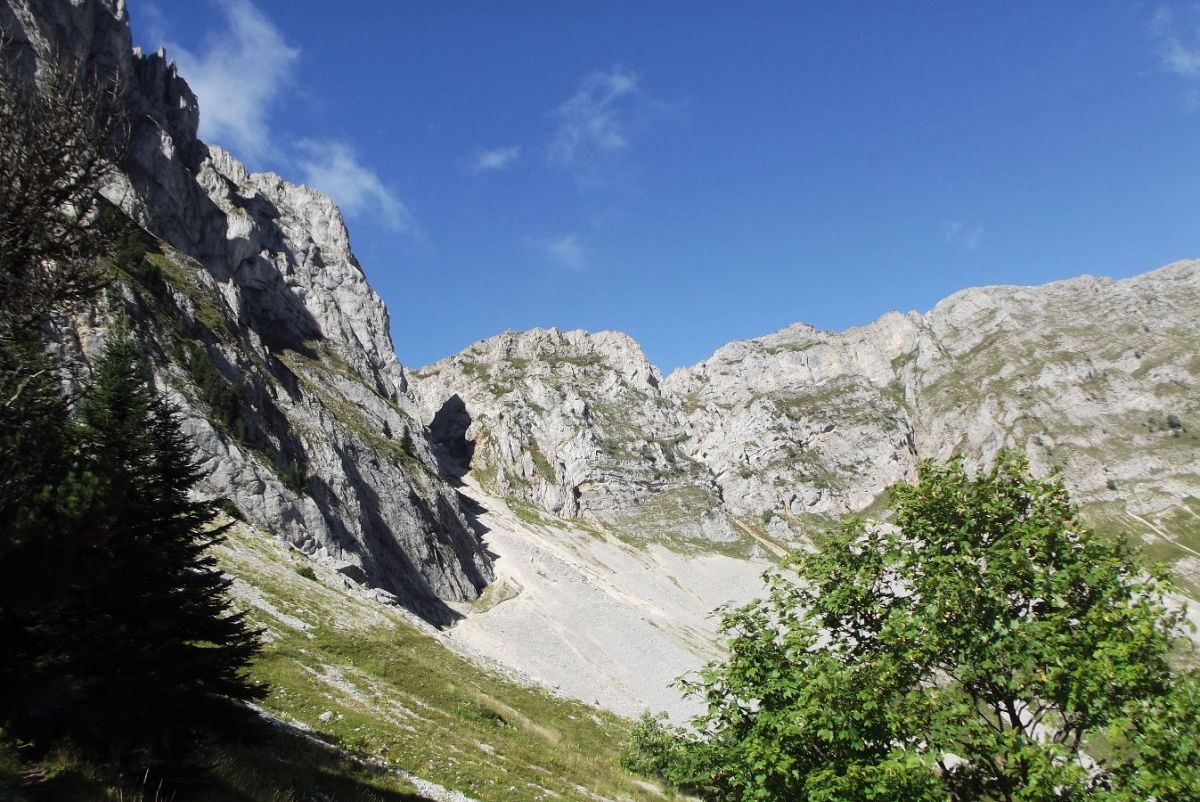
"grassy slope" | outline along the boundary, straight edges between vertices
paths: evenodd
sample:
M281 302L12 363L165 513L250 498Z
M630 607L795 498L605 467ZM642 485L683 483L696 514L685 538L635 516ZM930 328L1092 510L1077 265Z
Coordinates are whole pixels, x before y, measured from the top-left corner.
M63 750L32 762L0 733L0 798L26 802L63 802L82 799L227 801L332 799L341 802L415 802L424 799L406 778L407 772L479 800L643 800L664 798L617 765L631 723L592 707L513 682L450 651L430 632L419 629L401 611L370 600L360 590L347 588L341 576L316 565L315 580L297 572L313 565L269 536L239 524L216 551L223 569L235 578L234 597L263 631L266 646L252 673L271 687L264 711L310 734L273 730L264 744L223 745L206 756L212 769L203 777L158 796L153 780L115 778ZM343 758L320 742L339 747L355 759Z
M298 802L327 798L343 802L428 802L403 777L380 772L333 753L297 735L281 731L268 731L266 739L253 745L228 745L206 751L203 760L209 768L166 785L146 775L124 779L79 757L67 749L59 749L35 761L22 754L13 743L0 737L0 799L15 802L79 802L83 800L111 800L115 802L167 802Z
M357 754L377 758L391 765L481 800L595 799L648 799L657 797L618 767L619 753L630 723L583 704L558 698L543 690L522 686L469 662L443 646L435 637L413 627L401 612L376 603L345 587L339 576L317 569L317 580L302 578L296 570L308 562L267 536L239 527L218 551L224 569L240 580L235 588L270 641L254 672L273 688L263 707L282 719L309 727Z

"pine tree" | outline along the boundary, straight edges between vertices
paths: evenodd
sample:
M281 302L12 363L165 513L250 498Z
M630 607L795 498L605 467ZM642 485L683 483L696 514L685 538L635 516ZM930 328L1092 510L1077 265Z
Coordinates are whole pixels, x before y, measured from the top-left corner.
M47 387L23 394L28 435L23 442L10 431L0 440L6 463L17 464L17 455L45 464L0 502L4 525L0 629L9 652L0 676L0 721L15 734L46 741L67 737L88 752L107 760L138 766L180 760L206 735L237 733L250 715L242 703L262 696L264 689L247 681L244 669L259 649L258 638L240 613L231 612L225 595L230 583L217 569L208 549L222 539L224 528L212 526L215 505L191 498L199 473L176 412L152 391L138 346L128 338L113 339L97 362L93 384L85 390L76 421L66 420L64 403Z
M72 577L79 570L76 532L94 496L87 478L72 470L75 463L74 431L67 404L39 337L27 334L0 341L0 623L0 638L5 658L0 660L0 724L30 734L48 725L58 706L44 703L69 695L64 685L62 643L56 626L73 584Z
M243 671L258 649L257 633L249 628L242 613L231 613L225 593L231 582L218 571L208 549L222 539L225 528L211 526L216 511L213 503L196 501L190 494L200 475L174 409L151 391L138 347L130 338L111 341L97 365L95 382L80 408L80 424L85 470L99 485L82 541L88 553L89 574L80 578L75 608L68 613L67 627L77 632L71 670L84 690L75 726L77 739L104 743L113 757L173 758L206 733L227 731L245 708L238 704L262 696L263 690L248 681Z

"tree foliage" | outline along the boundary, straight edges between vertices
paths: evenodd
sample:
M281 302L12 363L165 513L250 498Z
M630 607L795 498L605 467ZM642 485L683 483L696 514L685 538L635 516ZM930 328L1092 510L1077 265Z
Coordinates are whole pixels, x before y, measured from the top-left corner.
M121 156L127 136L127 122L119 100L119 88L88 77L76 64L48 64L39 71L37 83L25 79L7 57L0 61L0 332L14 332L39 321L47 314L70 311L92 298L103 280L95 260L112 238L110 228L99 223L103 204L100 192Z
M257 637L240 615L229 610L225 592L229 583L205 551L220 539L223 529L211 526L215 506L189 497L199 475L175 412L151 391L137 346L129 339L113 339L97 363L95 381L84 393L76 419L59 424L70 457L57 476L26 496L27 503L6 516L9 525L0 616L11 651L3 672L3 718L10 731L33 738L68 738L100 756L119 761L173 760L189 750L204 733L228 731L242 709L236 702L260 697L263 690L247 680L243 671L258 649Z
M182 758L206 734L239 732L248 708L239 703L262 696L263 689L247 681L245 668L258 649L257 635L227 603L228 583L206 550L221 539L222 529L211 526L216 508L191 496L199 474L176 413L152 389L148 367L133 339L114 335L94 365L94 381L66 393L48 352L44 324L94 302L101 286L98 259L114 254L113 227L104 219L100 189L109 178L123 138L124 119L116 88L97 88L73 68L43 63L36 87L5 64L0 64L0 646L0 731L45 746L69 740L94 756L140 766ZM128 241L115 257L134 258Z
M726 613L721 628L730 644L728 659L710 665L684 687L707 705L688 731L645 718L636 732L630 764L712 798L736 800L1030 800L1057 799L1196 799L1197 695L1195 676L1173 677L1168 659L1181 625L1181 612L1168 606L1166 576L1146 566L1125 542L1103 542L1082 526L1061 482L1034 480L1022 456L1005 454L991 471L972 476L959 463L922 465L917 483L898 485L891 494L896 526L872 526L853 518L816 553L794 555L769 579L766 599Z

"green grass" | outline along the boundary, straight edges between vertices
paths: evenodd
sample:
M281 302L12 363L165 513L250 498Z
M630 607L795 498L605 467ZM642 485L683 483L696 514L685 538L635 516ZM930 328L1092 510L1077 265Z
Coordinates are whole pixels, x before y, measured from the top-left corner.
M782 353L800 353L817 347L824 344L818 340L807 340L800 342L786 342L776 345L762 345L761 348L766 353L773 356Z
M399 611L353 596L331 575L319 574L316 582L297 577L292 559L272 540L239 525L217 553L224 570L252 584L261 601L249 614L267 633L268 644L253 673L272 687L263 707L279 718L309 727L353 753L375 759L482 800L579 799L587 796L580 788L613 799L657 799L619 766L619 751L630 730L630 722L581 703L560 698L540 688L520 685L475 665L409 624Z
M1174 581L1180 591L1194 599L1200 599L1200 572L1181 570L1184 562L1193 566L1200 562L1200 499L1188 497L1179 505L1156 516L1135 517L1127 512L1123 503L1113 503L1084 505L1081 510L1081 518L1103 537L1127 536L1132 542L1138 543L1149 561L1163 563L1172 569Z
M689 536L688 531L699 528L699 522L708 514L724 515L718 500L708 491L700 487L686 485L666 489L656 492L639 501L635 512L600 527L621 541L640 549L654 543L681 554L713 553L741 559L747 558L756 551L757 541L730 522L730 528L738 537L728 541L715 541L704 538Z
M315 799L335 799L341 802L422 802L427 799L417 793L409 781L397 773L384 771L344 755L337 749L292 731L276 729L264 723L255 743L208 747L198 755L197 763L166 781L149 772L129 777L86 759L66 747L34 759L21 754L13 742L0 738L0 798L14 802L78 802L82 800L104 800L116 802L298 802Z
M324 358L316 359L292 350L282 350L277 356L281 363L295 375L307 394L316 400L337 421L377 454L398 468L405 465L430 473L434 472L414 453L411 436L407 431L393 433L398 439L388 436L379 423L369 419L364 411L336 391L336 382L317 382L311 374L340 375L361 383L361 377L354 373L339 358L327 364L326 360L337 357L331 352L321 352ZM344 375L343 370L351 372Z
M511 510L516 517L523 522L535 525L561 525L557 519L550 515L528 504L515 500L510 500L508 504Z
M542 361L550 365L565 364L569 364L578 367L592 367L605 366L606 364L602 356L596 353L576 355L549 352L541 354Z
M539 475L548 483L553 485L556 481L556 476L555 471L544 454L538 446L536 441L531 438L529 438L528 449L536 470Z
M473 474L482 487L490 491L497 491L497 481L499 469L495 461L489 461L482 465L473 467Z

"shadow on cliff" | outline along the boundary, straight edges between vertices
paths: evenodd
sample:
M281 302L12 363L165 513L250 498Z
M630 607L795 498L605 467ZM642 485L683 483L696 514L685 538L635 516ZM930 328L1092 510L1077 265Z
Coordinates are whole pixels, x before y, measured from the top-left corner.
M473 421L464 401L458 394L454 394L444 402L435 414L429 426L429 432L440 471L448 479L457 487L462 485L461 479L470 469L475 449L475 443L467 437L467 432Z
M361 551L340 520L339 500L332 498L323 482L316 483L312 496L320 508L327 522L345 548L354 549L362 559L368 582L373 587L379 587L395 595L406 609L433 625L441 628L452 625L463 617L441 600L383 518L379 496L362 475L353 457L339 445L336 449L343 470L357 492L357 508L363 532ZM417 510L426 520L421 522L425 527L436 528L437 523L428 507L411 491L409 501L418 501ZM436 544L428 551L440 563L446 558ZM463 560L463 568L468 571L473 561ZM477 589L482 587L482 579L470 578L478 583Z
M198 179L210 151L195 135L188 122L167 118L136 106L153 106L153 98L133 101L129 144L121 165L137 197L145 200L136 206L137 222L182 253L194 259L219 282L238 286L237 325L254 331L271 350L291 349L312 357L306 343L323 337L318 323L289 284L281 269L298 263L295 253L286 242L281 228L282 213L271 201L257 193L244 196L226 176L219 179L228 184L225 198L254 224L245 228L255 236L238 235L231 226L228 214L203 189ZM171 85L157 86L143 75L141 90L171 93ZM165 152L162 142L164 132L170 135L175 150ZM161 101L169 108L169 96ZM322 266L318 255L314 256L318 267Z
M224 287L216 319L198 304L194 314L197 329L183 333L208 345L205 362L214 360L233 393L223 431L270 460L278 477L296 493L307 494L316 504L334 542L360 556L368 584L393 593L404 607L437 627L448 626L462 617L438 597L438 591L470 593L464 582L480 590L487 584L476 565L478 542L448 496L426 500L409 490L408 512L386 508L352 446L335 446L342 472L352 490L344 499L334 492L328 476L310 475L304 446L287 415L272 404L268 385L280 386L295 404L305 399L301 381L286 365L286 350L311 359L321 358L314 346L325 337L292 273L298 269L320 272L325 266L319 248L297 253L284 230L290 224L274 201L260 193L242 193L236 182L205 165L210 150L196 136L192 120L166 117L155 108L171 108L170 97L163 96L160 103L136 99L146 113L132 116L131 146L122 165L141 204L137 206L138 223L196 262ZM264 366L226 360L220 343L233 337L241 350L253 351L253 339L261 340L271 357ZM156 84L139 74L142 91L161 94L179 91L171 82ZM175 148L163 148L163 133L170 134ZM361 536L346 524L353 519L361 522ZM395 528L411 526L415 531L399 533ZM236 297L225 288L236 286Z
M482 523L481 516L488 511L480 502L463 491L464 484L461 478L470 470L475 450L475 442L466 436L473 420L461 396L454 394L442 404L436 413L429 427L430 438L441 473L456 490L457 498L470 526L481 542L490 529ZM485 543L485 554L494 561L500 559L499 555L487 549Z

